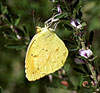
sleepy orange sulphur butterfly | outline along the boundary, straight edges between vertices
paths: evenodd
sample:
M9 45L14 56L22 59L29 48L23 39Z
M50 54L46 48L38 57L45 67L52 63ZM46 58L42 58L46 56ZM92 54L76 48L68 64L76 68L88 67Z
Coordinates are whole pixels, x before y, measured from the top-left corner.
M26 55L25 64L25 70L26 76L29 81L34 81L43 77L58 70L59 69L64 66L64 64L68 55L68 50L62 40L49 28L44 27L44 28L37 27L37 32L38 32L32 39L28 47Z

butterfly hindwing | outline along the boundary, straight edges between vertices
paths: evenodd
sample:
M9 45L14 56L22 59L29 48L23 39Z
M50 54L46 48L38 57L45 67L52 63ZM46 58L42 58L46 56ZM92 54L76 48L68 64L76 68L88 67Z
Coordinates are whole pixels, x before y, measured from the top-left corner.
M29 81L34 81L38 79L56 71L61 68L64 64L68 55L68 51L63 42L56 34L48 29L44 28L41 29L42 31L35 35L31 41L28 48L26 55L26 77L27 77Z

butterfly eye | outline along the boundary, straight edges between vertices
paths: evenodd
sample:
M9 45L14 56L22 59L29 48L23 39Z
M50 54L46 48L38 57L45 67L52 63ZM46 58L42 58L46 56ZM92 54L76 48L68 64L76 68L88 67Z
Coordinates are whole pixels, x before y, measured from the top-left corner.
M41 27L37 26L36 29L37 34L38 33L41 32Z

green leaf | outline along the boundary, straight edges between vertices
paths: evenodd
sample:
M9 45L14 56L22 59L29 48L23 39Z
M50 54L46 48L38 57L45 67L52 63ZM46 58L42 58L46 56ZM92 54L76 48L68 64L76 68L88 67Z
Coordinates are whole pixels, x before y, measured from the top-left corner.
M64 69L67 73L70 69L70 67L71 65L67 63L67 64L64 65Z
M24 33L26 40L30 41L29 34L29 33L25 25L23 25L23 29L25 30L23 30L25 34Z
M78 93L97 93L93 91L96 91L92 89L94 88L81 88Z
M7 18L2 18L3 22L7 23L5 24L10 24L10 23Z
M80 6L76 13L76 19L80 19L81 21L82 15L81 7Z
M81 74L87 74L82 70L77 68L73 68L75 71Z
M91 31L89 37L89 44L92 45L94 33L95 32Z
M5 20L9 23L7 24L13 24L13 20L12 16L8 13L9 14L5 14L5 17L7 17L3 19L7 19Z
M17 37L15 35L9 34L7 36L8 38L13 40L17 40Z
M79 0L76 0L73 6L74 8L77 7L78 3L79 5Z
M2 14L2 6L3 8L1 1L0 3L0 14Z
M90 72L90 71L86 64L82 64L82 65L84 72L86 72L88 75Z
M17 26L19 24L20 20L20 16L19 14L17 19L16 17L15 24L13 25Z
M7 6L3 7L3 11L2 12L3 14L8 13L7 7L5 7Z
M64 24L64 27L69 31L73 31L73 29L70 25L66 24Z
M6 30L10 30L9 25L0 25L0 30L5 31Z
M26 46L25 45L13 44L5 44L5 47L10 49L14 49L19 50L26 48Z
M82 27L86 26L86 23L84 22L80 25L82 25Z
M23 25L24 32L27 33L28 33L28 31L25 25Z
M53 13L58 13L57 8L55 6L52 10Z
M60 19L64 18L68 16L66 13L63 13L55 17L55 19Z
M73 47L72 49L71 47L69 51L76 51L80 48L77 47Z
M79 18L81 21L82 14L81 7L80 7L78 12L79 14Z
M46 89L46 93L72 93L74 91L63 89L57 88L47 87Z
M83 80L83 76L81 75L79 86L82 87Z
M3 90L1 86L0 89L0 93L3 93Z

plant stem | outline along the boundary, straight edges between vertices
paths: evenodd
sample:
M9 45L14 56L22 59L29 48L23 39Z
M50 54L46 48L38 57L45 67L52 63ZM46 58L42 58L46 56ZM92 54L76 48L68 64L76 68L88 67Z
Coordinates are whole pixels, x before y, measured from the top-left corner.
M87 62L88 65L90 70L93 77L94 82L96 82L97 84L96 74L95 70L91 63L89 62ZM83 50L84 48L85 50L85 44L83 40L83 38L79 37L79 40ZM97 85L94 86L97 87Z
M79 37L80 43L82 47L82 49L85 49L85 44L82 38Z
M92 75L95 82L97 82L95 70L94 70L92 65L89 63L88 64L88 65L90 69Z

